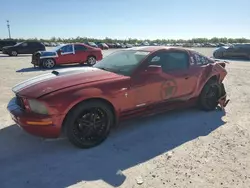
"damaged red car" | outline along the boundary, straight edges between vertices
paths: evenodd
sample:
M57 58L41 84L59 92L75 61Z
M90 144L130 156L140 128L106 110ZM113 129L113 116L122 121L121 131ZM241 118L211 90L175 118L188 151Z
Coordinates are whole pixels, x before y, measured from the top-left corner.
M99 61L103 58L101 49L96 48L80 43L75 43L73 44L67 44L56 47L53 49L49 51L39 51L33 54L31 63L35 66L43 67L44 68L51 69L55 67L57 65L68 64L72 64L76 63L85 64L92 66L98 61Z
M141 47L126 49L114 52L103 59L92 67L70 68L57 71L38 76L20 83L13 87L13 91L16 97L9 102L8 109L14 121L26 131L34 135L50 138L60 137L61 133L65 133L70 142L76 146L82 148L88 148L96 146L104 141L108 136L112 128L118 125L119 122L132 117L145 116L181 107L185 105L193 106L196 105L200 108L207 111L213 110L220 105L223 109L228 103L223 81L227 74L225 62L213 60L194 51L181 48L162 47L156 46L154 47Z

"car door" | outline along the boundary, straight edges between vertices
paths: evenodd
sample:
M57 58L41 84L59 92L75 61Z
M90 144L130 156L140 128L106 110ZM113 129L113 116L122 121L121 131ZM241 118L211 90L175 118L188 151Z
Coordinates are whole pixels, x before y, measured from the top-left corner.
M165 100L176 99L189 96L195 89L197 78L192 75L192 71L190 67L189 60L190 62L189 56L186 52L180 51L163 51L153 54L148 60L147 66L158 66L162 68L162 71L158 74L153 74L147 75L146 73L138 74L138 76L133 79L132 87L135 93L134 94L136 99L135 102L135 106L138 107L146 105L149 105L153 103L157 103L161 102ZM179 65L174 65L177 63Z
M74 56L75 62L86 62L88 54L88 48L86 46L79 44L74 44L75 58Z
M241 44L240 46L239 44L237 56L239 58L249 58L250 56L250 44Z
M250 44L245 44L243 50L244 56L249 59L250 59Z
M231 46L224 52L223 53L224 56L229 58L234 57L240 57L241 55L240 54L242 53L240 49L240 45L233 45Z
M45 48L42 43L38 42L32 42L31 45L32 45L32 49L29 49L32 51L30 51L32 54L38 51L44 51L45 49Z
M21 43L21 44L17 46L18 53L21 54L28 54L29 52L29 47L27 42L25 42Z
M75 52L72 44L67 44L69 45L62 46L58 51L57 65L58 64L64 64L75 63L75 58L74 60L75 56L74 58L75 54Z
M35 42L29 42L27 48L28 52L26 53L31 54L32 54L38 51L39 49L39 43Z

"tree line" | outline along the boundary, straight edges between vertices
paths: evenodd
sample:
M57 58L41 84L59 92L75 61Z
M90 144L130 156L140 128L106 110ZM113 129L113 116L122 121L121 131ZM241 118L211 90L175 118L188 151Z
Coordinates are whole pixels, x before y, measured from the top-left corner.
M67 43L86 42L95 42L114 43L133 43L131 44L140 43L146 41L154 43L202 43L250 43L250 39L244 38L229 38L223 37L225 38L220 38L214 37L209 39L207 38L195 38L186 40L182 39L166 39L146 40L142 40L130 38L124 40L118 39L114 39L106 37L105 39L100 39L83 37L69 38L51 37L53 38L47 39L30 38L26 39L21 38L11 39L20 42L28 40L46 42L60 42ZM2 39L5 40L7 39Z

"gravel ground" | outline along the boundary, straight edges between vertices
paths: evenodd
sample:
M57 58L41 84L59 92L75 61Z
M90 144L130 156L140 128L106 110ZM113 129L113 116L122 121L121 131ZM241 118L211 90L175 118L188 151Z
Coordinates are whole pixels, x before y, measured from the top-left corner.
M104 188L114 187L131 188L139 187L146 188L193 187L201 187L212 188L216 187L249 188L250 184L250 95L250 63L246 61L233 61L227 66L228 74L225 83L228 95L231 100L225 111L204 112L192 109L168 113L132 121L124 122L122 127L112 133L107 141L98 147L87 150L78 150L64 139L51 140L38 138L27 134L14 124L6 109L7 104L12 95L11 87L24 79L47 72L31 68L30 55L26 55L15 57L10 57L0 54L0 114L0 188L59 188L63 187ZM211 56L213 49L196 49L206 55ZM104 51L105 55L112 51Z

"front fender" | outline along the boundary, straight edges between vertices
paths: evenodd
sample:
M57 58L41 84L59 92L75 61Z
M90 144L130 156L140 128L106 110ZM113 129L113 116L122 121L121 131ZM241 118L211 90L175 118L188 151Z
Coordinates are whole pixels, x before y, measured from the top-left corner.
M57 91L44 96L39 99L45 102L53 112L53 114L63 115L67 114L70 109L71 109L77 104L85 100L94 98L103 99L111 103L116 110L118 108L115 106L111 96L104 92L100 89L98 88L91 87L87 88L81 88L83 89L76 88L72 89L70 88Z

